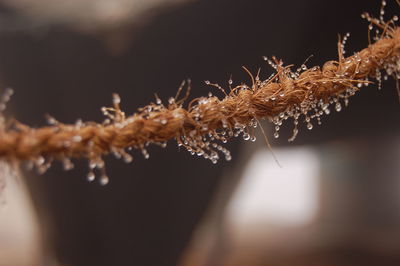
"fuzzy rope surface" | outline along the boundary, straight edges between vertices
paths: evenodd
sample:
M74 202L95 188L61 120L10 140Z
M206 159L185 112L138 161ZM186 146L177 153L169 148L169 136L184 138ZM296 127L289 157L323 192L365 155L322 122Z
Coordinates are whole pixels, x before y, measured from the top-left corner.
M72 125L63 124L50 117L48 120L51 125L40 128L31 128L16 121L0 128L0 158L12 161L29 161L43 172L49 167L53 159L62 160L66 170L73 168L70 158L87 158L89 162L89 181L94 179L94 169L99 169L102 174L101 184L107 183L108 179L105 173L102 156L111 153L127 162L132 161L132 157L125 149L136 148L141 150L146 159L149 155L145 147L150 144L157 144L164 147L167 141L173 139L190 152L215 162L219 159L219 153L223 153L228 161L231 157L230 152L216 142L219 141L224 143L230 138L242 134L244 139L254 139L251 128L256 127L261 119L268 119L275 124L275 137L279 137L279 129L284 121L291 118L294 124L293 135L288 141L293 141L298 133L299 118L303 116L308 129L313 129L312 118L319 122L322 115L329 114L331 103L338 112L342 109L342 103L347 104L348 98L361 88L370 84L370 79L376 79L380 85L382 78L381 70L386 72L383 77L392 76L398 81L400 70L400 28L395 26L396 16L388 22L362 14L370 23L382 31L368 47L348 57L344 57L344 46L347 36L343 40L338 42L338 61L327 61L323 66L308 68L304 65L295 71L274 57L265 60L277 71L266 80L260 80L259 75L254 76L247 70L252 79L251 87L245 84L234 87L229 80L229 89L225 90L217 84L205 83L220 89L225 93L225 98L221 99L211 95L193 99L185 109L184 104L189 95L190 83L184 97L179 100L179 95L183 89L184 83L179 89L176 97L169 99L165 106L158 97L156 102L139 109L139 111L128 117L119 108L120 99L118 95L113 96L113 108L102 108L103 113L109 118L102 123L86 122L79 121ZM10 92L4 96L8 100Z

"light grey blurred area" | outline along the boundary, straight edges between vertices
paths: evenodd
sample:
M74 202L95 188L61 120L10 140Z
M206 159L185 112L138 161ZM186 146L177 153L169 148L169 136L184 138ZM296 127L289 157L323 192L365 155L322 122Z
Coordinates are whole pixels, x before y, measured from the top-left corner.
M161 13L180 5L195 1L197 0L72 0L64 1L42 0L1 0L0 3L14 12L12 16L4 14L0 15L0 31L32 31L44 34L50 29L55 26L61 26L76 31L101 38L104 44L111 52L116 53L124 52L137 35L134 33L139 31Z
M57 24L67 25L80 30L91 31L102 31L106 29L114 29L122 25L131 24L141 24L148 21L162 10L169 7L175 6L182 3L188 2L194 0L100 0L70 0L66 1L38 0L33 1L29 0L1 0L5 5L13 9L22 15L36 22L52 25Z
M10 164L4 161L0 161L0 181L1 185L0 194L0 265L9 266L40 266L43 262L44 252L42 242L42 236L37 214L33 203L27 188L23 181L19 171L15 171Z

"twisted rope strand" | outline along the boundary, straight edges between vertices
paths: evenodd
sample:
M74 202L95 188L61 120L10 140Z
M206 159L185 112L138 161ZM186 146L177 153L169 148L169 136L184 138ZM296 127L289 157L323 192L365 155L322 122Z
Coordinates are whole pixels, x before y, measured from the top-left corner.
M132 157L125 149L137 148L141 150L145 158L150 157L145 147L152 143L165 147L167 141L173 139L190 152L211 160L214 164L219 158L219 153L223 154L227 160L231 159L230 152L216 142L225 142L230 138L242 135L245 140L256 140L249 129L256 127L259 119L269 119L275 126L275 138L279 138L279 128L285 120L292 118L294 123L293 136L288 140L293 142L298 132L299 118L303 117L308 129L313 129L312 119L316 119L319 125L322 116L329 113L331 104L339 112L342 108L342 102L347 105L349 97L353 96L359 89L370 84L370 79L377 80L380 88L382 77L381 70L385 71L384 79L389 75L398 80L400 76L400 28L395 26L396 16L388 22L373 18L366 13L362 15L373 25L382 31L381 35L374 38L375 43L349 57L344 56L344 45L348 36L338 42L338 61L328 61L321 67L307 68L304 63L297 71L292 71L290 66L283 66L283 62L275 58L265 60L277 71L267 80L260 80L259 75L254 76L247 70L252 80L251 86L244 84L232 88L232 80L229 81L229 92L218 85L205 81L207 85L215 86L227 95L221 100L214 96L202 97L192 100L185 110L183 103L188 97L191 82L187 83L188 91L183 99L177 99L185 84L180 87L175 98L170 98L165 106L156 95L156 102L139 109L140 110L127 118L120 108L120 99L118 95L113 95L113 108L102 108L103 113L108 117L103 123L86 122L79 121L72 125L63 124L50 117L48 119L50 126L35 129L15 121L7 127L3 125L0 129L0 157L12 161L27 161L36 166L40 172L46 171L53 159L62 160L66 171L74 167L69 158L88 158L90 171L87 179L91 181L95 178L94 169L99 169L101 176L100 182L105 185L108 181L102 156L110 153L131 163ZM11 92L7 92L4 97L8 100Z

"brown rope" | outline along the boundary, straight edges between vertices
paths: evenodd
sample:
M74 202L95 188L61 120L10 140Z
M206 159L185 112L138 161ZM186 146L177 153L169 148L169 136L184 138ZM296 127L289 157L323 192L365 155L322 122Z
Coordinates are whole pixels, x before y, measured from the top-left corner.
M103 124L78 122L73 125L62 124L50 117L49 121L52 125L35 129L16 122L0 130L0 157L15 161L31 161L43 172L49 167L53 158L63 160L66 169L73 168L69 158L89 158L91 169L96 168L103 169L104 163L100 157L113 152L118 157L123 157L127 163L133 159L124 149L135 148L142 150L144 157L148 157L146 146L153 143L165 146L168 140L173 139L190 151L215 162L219 157L218 152L222 152L229 161L231 153L215 142L220 141L224 143L230 138L242 134L244 139L251 139L252 127L257 127L257 120L267 118L275 124L275 137L279 137L279 130L283 121L292 118L294 122L292 141L297 135L299 118L303 116L309 130L313 128L312 119L319 121L321 116L329 113L329 107L332 103L339 112L343 102L347 106L347 99L362 87L371 83L368 79L375 78L380 85L382 77L381 69L397 80L400 69L400 29L394 26L395 18L388 22L372 18L367 14L363 14L371 24L382 30L381 36L375 38L375 43L349 57L344 57L344 41L338 41L339 61L328 61L321 67L307 68L304 64L297 71L293 71L276 58L266 59L277 71L273 76L263 81L249 73L253 81L250 87L244 84L231 88L227 92L217 84L205 83L220 88L227 96L221 100L211 95L192 100L186 109L183 104L189 94L179 100L182 85L175 98L170 98L166 106L156 97L156 102L142 108L136 113L128 117L119 109L119 96L114 94L114 108L102 108L108 118ZM89 179L95 178L91 170Z

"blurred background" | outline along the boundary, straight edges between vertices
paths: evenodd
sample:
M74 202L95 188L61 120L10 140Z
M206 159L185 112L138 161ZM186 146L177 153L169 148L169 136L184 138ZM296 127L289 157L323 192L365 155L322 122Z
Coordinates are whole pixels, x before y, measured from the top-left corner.
M0 215L0 266L88 266L139 265L225 266L248 265L255 266L400 265L400 177L399 104L394 82L386 81L381 91L374 85L364 89L350 100L349 107L325 117L322 124L309 131L303 126L295 143L288 145L292 124L285 125L278 140L270 137L274 151L282 167L278 166L260 135L255 143L248 143L236 138L226 145L230 149L234 159L228 163L221 161L216 165L179 150L171 140L166 149L150 147L150 160L144 160L139 152L134 152L134 163L127 165L110 157L106 159L111 182L106 186L86 182L86 161L75 161L75 170L64 172L58 163L42 176L27 170L20 176L10 176L7 165L1 166L2 184ZM116 92L122 96L122 108L129 114L153 100L156 92L164 101L174 94L183 79L192 78L192 98L218 92L203 84L205 79L226 86L231 74L235 83L249 82L248 76L240 67L246 65L254 74L261 65L264 78L272 73L262 60L263 55L281 58L288 64L301 65L308 56L315 55L307 65L321 65L324 61L337 59L338 34L352 33L345 50L350 54L367 46L367 23L359 17L364 10L378 15L381 1L329 1L309 0L297 1L235 0L75 0L63 1L41 0L0 0L0 87L13 87L15 93L8 109L9 115L34 127L46 125L45 115L49 114L66 123L74 123L77 119L102 121L101 106L111 106L111 93ZM393 1L388 1L387 15L397 14L400 9ZM264 124L265 129L271 134L270 124Z

